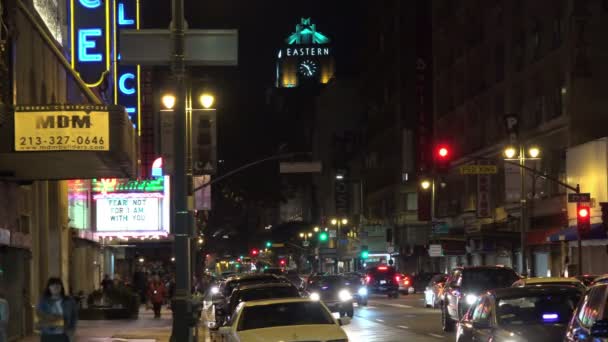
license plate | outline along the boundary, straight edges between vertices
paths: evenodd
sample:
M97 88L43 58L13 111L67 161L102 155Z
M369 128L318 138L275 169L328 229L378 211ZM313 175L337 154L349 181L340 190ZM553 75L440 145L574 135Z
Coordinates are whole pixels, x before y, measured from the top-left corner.
M380 283L381 285L386 284L386 280L380 280Z

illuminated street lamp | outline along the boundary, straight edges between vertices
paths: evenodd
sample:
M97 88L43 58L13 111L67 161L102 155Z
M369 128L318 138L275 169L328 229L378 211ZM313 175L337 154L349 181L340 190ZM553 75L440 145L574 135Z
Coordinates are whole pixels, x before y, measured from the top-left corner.
M310 238L314 235L312 234L314 233L310 232L307 234L308 238Z
M432 185L431 181L427 180L423 180L420 184L423 190L428 190L431 186Z
M344 225L348 224L348 220L345 218L344 217L341 221L342 225Z
M336 220L338 219L332 219L331 222L332 225L336 225L338 221Z
M203 107L203 108L208 109L212 107L214 102L214 96L210 94L206 93L205 93L200 96L200 102Z
M517 150L513 146L509 146L505 148L504 152L504 156L509 159L513 159L516 155L517 154Z
M537 146L533 146L529 148L528 153L531 158L537 158L540 154L540 150Z
M313 230L314 230L315 233L318 233L320 229L318 226L315 226Z
M170 110L175 106L176 98L174 95L170 94L167 94L162 97L161 101L165 109Z

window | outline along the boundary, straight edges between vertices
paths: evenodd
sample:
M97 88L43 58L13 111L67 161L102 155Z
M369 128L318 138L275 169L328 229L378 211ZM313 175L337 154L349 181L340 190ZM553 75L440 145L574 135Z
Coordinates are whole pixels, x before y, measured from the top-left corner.
M258 305L245 308L242 313L238 324L237 331L259 329L283 326L306 325L334 325L334 320L330 313L318 302L290 302L267 305Z
M407 193L406 196L406 210L409 211L414 211L418 210L418 204L417 193Z
M491 304L490 299L486 297L480 300L479 301L477 306L475 309L472 317L474 322L483 322L488 323L490 322L491 314Z
M581 324L586 327L591 327L596 321L600 314L600 309L604 307L606 299L606 286L599 286L590 290L589 293L585 296L583 304L580 308L578 314L578 318Z

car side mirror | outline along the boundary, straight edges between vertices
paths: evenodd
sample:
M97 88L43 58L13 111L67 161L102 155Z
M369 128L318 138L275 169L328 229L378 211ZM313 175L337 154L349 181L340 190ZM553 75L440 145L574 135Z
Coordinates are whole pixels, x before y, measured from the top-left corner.
M590 333L591 337L604 338L608 337L608 320L597 320L592 326L590 330Z
M487 321L477 321L472 323L474 329L482 330L486 329L490 329L490 323Z
M343 317L339 319L338 318L338 322L340 326L345 326L350 324L351 322L351 318L349 317Z

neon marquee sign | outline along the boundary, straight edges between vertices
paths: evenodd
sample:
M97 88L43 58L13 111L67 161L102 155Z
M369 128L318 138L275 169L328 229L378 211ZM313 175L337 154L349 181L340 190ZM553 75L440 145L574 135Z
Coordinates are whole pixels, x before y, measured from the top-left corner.
M90 87L95 87L101 85L110 69L110 17L109 13L110 9L109 1L95 0L70 0L70 27L72 47L71 52L71 64L73 69L77 71L83 81Z

